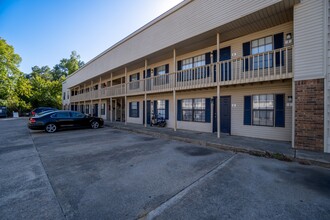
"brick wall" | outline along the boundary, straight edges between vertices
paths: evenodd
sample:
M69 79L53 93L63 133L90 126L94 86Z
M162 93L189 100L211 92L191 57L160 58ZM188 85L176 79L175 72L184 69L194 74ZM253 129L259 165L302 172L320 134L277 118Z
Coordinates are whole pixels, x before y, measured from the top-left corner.
M304 80L295 82L295 148L300 149L312 150L317 151L323 151L324 135L324 79L315 79L313 80Z

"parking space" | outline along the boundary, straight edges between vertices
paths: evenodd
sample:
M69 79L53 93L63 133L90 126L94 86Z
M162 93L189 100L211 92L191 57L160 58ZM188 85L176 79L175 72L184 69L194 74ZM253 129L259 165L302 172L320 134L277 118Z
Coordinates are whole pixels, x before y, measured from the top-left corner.
M11 121L0 121L0 127L8 131L1 135L1 141L6 144L0 147L0 175L5 177L0 180L1 191L0 198L0 211L6 219L25 219L32 216L36 219L137 219L141 218L152 219L220 219L225 218L240 219L244 218L251 219L261 218L278 219L330 219L330 173L328 169L232 153L185 143L117 130L107 127L95 130L87 129L62 131L51 134L40 131L29 131L26 127L24 119Z

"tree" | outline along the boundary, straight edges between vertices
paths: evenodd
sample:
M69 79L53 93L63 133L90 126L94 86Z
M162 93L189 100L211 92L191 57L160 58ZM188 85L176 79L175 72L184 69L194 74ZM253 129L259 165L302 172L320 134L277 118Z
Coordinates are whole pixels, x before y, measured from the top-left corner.
M84 65L84 62L80 60L80 56L78 55L76 51L72 51L69 59L64 58L60 60L60 63L55 65L52 70L51 73L53 77L53 79L57 80L61 78L62 76L66 77L69 75L70 75L76 71Z
M18 68L21 61L21 57L15 53L13 46L7 44L7 43L4 39L0 38L0 105L4 105L8 107L9 111L17 111L22 109L29 108L28 98L30 97L30 87L28 81L22 72L20 72Z
M61 106L61 91L62 81L58 80L50 80L45 78L40 75L36 75L31 78L30 77L30 82L33 89L32 90L32 94L30 98L30 102L33 107L43 106L47 106L60 108Z
M21 72L18 68L21 61L21 57L15 53L13 46L7 44L4 39L0 38L0 105L4 105L8 107L9 112L14 111L25 112L31 110L31 108L42 106L48 106L60 108L61 107L62 89L62 83L66 77L74 72L84 65L84 62L80 60L80 56L74 51L72 51L69 59L64 58L51 69L47 66L34 66L31 68L32 72L26 75Z

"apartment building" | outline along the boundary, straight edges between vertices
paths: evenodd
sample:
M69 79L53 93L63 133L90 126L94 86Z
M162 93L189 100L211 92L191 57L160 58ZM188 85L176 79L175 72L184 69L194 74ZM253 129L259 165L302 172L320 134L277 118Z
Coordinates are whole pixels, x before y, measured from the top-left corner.
M219 137L229 134L233 135L275 140L291 141L294 148L330 152L329 116L329 44L329 0L265 0L261 1L245 0L186 0L128 36L90 61L83 67L67 78L63 85L63 108L76 110L101 117L112 122L133 123L149 126L152 114L167 119L167 127L213 133Z

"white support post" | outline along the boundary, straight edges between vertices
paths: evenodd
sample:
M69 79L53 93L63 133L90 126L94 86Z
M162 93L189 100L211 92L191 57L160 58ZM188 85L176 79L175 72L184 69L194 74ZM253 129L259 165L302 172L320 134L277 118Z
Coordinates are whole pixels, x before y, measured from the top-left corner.
M120 107L121 105L120 112L120 122L123 122L123 100L124 99L120 98Z
M144 76L144 127L147 127L147 93L146 95L147 87L147 80L146 82L147 74L147 67L148 63L146 59L145 61L145 65Z
M84 86L83 90L84 88L83 93L83 101L84 99L83 104L84 105L83 108L84 108L83 111L85 115L86 113L86 101L85 97L87 96L85 96L86 90L86 85L84 82Z
M113 122L113 101L111 96L110 99L110 122Z
M112 95L111 92L110 93L110 122L113 122L113 104L112 97L113 93ZM111 91L113 84L113 74L111 71L110 78L110 90Z
M115 105L114 103L115 107L115 119L113 120L117 121L117 99L115 99Z
M127 105L128 107L127 102L127 81L128 83L127 78L127 67L125 67L125 125L127 125L127 121L128 117L126 116L128 116L127 111L128 113Z
M216 76L217 82L217 114L217 138L220 138L220 119L220 65L219 67L220 55L219 53L220 49L220 35L221 34L217 33L217 62L216 66L217 72Z
M176 92L176 77L175 73L177 68L176 65L176 49L173 49L173 71L174 75L173 79L174 77L173 90L173 109L174 117L173 115L174 121L174 131L178 130L177 129L177 109Z

